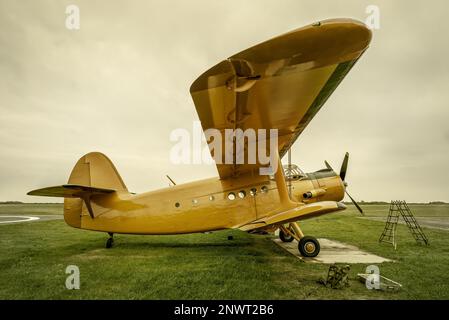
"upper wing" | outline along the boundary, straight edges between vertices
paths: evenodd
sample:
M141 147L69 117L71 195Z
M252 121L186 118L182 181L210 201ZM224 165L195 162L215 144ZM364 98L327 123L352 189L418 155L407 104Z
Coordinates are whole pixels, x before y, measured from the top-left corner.
M367 47L371 39L371 31L362 23L348 19L328 20L301 28L267 41L243 51L217 64L195 80L190 89L203 130L218 129L224 138L224 129L278 129L278 147L279 157L283 156L325 102ZM231 150L234 161L230 164L225 164L226 151L223 145L221 156L221 163L216 163L221 178L247 173L253 171L261 166L258 162L254 164L239 164L235 161L238 150ZM240 150L246 156L249 144L245 144L244 150ZM259 143L256 136L255 144Z

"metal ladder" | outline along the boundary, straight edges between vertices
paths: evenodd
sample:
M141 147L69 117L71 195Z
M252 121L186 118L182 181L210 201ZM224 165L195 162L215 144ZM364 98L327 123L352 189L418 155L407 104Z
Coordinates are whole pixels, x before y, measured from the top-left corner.
M379 242L391 243L396 250L397 244L395 235L399 216L400 214L405 222L409 230L417 242L429 245L429 242L405 201L396 200L398 201L391 201L389 212L386 223L385 227L380 237Z
M401 211L402 216L408 227L413 236L418 243L422 243L426 245L430 245L428 239L413 215L406 202L402 201L400 204L402 210Z

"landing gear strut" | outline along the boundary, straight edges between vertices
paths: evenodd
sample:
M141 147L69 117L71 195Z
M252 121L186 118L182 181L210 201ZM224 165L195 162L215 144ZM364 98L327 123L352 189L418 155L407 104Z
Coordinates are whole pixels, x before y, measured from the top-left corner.
M106 243L106 248L108 248L108 249L112 247L113 245L114 240L113 237L113 233L109 233L111 232L107 233L109 234L109 237Z
M315 257L319 254L320 250L320 245L317 239L313 237L304 235L296 222L291 222L288 226L282 225L278 228L280 228L279 238L284 242L291 242L295 238L298 242L298 250L301 255L305 257Z
M280 237L281 241L286 242L292 242L294 240L294 236L291 234L285 232L281 229L279 233L279 239Z

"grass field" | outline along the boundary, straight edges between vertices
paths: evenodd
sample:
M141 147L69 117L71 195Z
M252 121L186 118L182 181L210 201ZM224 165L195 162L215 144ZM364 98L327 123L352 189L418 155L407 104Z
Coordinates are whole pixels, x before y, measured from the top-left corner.
M53 203L55 204L0 204L0 214L17 215L62 215L62 204Z
M403 289L398 292L372 291L356 280L356 274L365 271L366 264L352 264L350 287L340 290L330 289L318 284L317 280L327 274L328 265L305 263L286 252L271 241L272 236L258 236L236 231L225 231L212 233L177 236L138 236L116 235L114 249L104 249L106 234L75 229L66 225L63 220L40 221L36 222L0 225L0 299L449 299L449 276L446 271L449 264L449 231L423 228L431 243L430 248L416 244L404 225L398 225L399 244L396 251L387 244L379 245L378 240L384 226L383 222L360 219L351 206L347 211L306 221L301 224L305 234L333 239L358 246L362 249L395 260L395 263L384 263L379 266L381 274L403 284ZM62 205L0 205L0 214L56 214L62 212ZM419 216L432 216L449 217L449 205L417 205L410 208ZM80 268L81 290L67 290L65 286L65 268L69 265L76 265ZM388 207L383 205L365 205L367 215L378 216L387 214ZM227 235L234 235L234 240L227 240Z

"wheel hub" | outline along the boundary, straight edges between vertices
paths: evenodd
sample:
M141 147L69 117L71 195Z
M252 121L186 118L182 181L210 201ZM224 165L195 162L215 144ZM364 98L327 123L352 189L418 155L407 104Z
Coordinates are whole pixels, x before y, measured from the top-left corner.
M313 253L315 250L315 244L312 242L307 242L305 245L305 251L308 253Z

